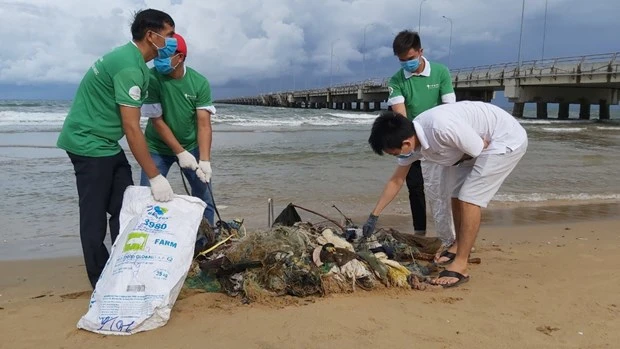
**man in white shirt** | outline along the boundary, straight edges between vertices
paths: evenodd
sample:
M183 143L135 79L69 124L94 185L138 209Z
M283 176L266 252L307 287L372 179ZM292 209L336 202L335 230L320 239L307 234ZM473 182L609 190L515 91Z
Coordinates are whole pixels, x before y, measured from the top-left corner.
M447 257L453 260L433 283L447 287L453 287L468 281L467 261L479 230L481 217L481 207L486 207L507 177L511 173L525 153L528 145L527 134L525 130L514 117L502 109L489 103L465 101L440 105L422 113L412 122L393 112L384 112L374 122L369 140L372 150L381 156L385 153L398 157L398 167L387 184L372 214L377 217L400 191L411 164L421 158L445 166L450 166L454 174L452 197L453 218L456 229L456 242L446 251L453 255Z

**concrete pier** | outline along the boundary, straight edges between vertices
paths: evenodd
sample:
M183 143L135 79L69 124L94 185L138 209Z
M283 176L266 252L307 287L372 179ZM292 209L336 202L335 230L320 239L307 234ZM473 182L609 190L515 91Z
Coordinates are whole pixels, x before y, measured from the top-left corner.
M546 102L537 102L537 118L540 119L547 119L548 117L548 110L547 106L548 106Z
M591 112L590 103L585 101L584 101L580 103L579 119L584 120L588 120L590 117L590 110Z
M558 115L558 119L562 119L564 120L569 118L569 111L570 105L569 103L561 102L559 105Z
M610 118L610 107L606 100L600 100L599 103L599 119L602 120L609 120Z
M516 117L523 117L525 103L515 103L514 102L512 115Z
M458 100L492 101L497 91L504 91L504 95L513 105L513 116L523 117L525 103L536 103L536 118L548 119L548 103L559 103L558 119L569 119L569 104L580 104L579 119L591 119L590 105L599 105L600 120L610 118L610 105L617 105L620 101L620 51L604 54L569 57L564 57L522 62L521 67L516 63L498 64L459 69L451 71L453 87ZM258 96L217 100L216 103L294 107L307 106L309 102L311 108L327 107L331 109L352 110L355 102L355 110L368 112L380 110L381 104L386 102L389 94L388 85L389 77L381 80L366 80L324 88L296 91L288 91L265 94Z

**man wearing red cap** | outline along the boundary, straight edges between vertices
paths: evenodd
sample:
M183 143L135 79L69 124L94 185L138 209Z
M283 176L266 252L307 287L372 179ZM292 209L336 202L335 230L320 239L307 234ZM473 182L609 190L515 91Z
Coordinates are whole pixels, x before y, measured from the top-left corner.
M160 172L166 177L171 166L177 161L191 187L191 195L203 200L207 205L204 216L212 226L214 222L214 207L209 184L212 172L210 161L212 140L211 117L216 111L212 101L209 82L204 76L186 65L187 47L185 40L181 35L173 34L177 41L177 50L170 58L154 59L154 68L151 69L148 96L142 108L142 115L149 118L145 134L150 153ZM148 177L142 172L141 185L145 186L149 185Z

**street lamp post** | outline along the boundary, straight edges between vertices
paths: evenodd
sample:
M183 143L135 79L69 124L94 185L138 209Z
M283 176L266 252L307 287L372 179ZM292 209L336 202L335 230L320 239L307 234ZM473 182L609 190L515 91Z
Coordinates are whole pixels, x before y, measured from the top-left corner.
M330 83L329 85L331 89L332 84L333 66L333 49L334 43L336 43L339 39L340 38L333 40L331 43L330 62Z
M546 34L547 16L548 1L546 0L545 0L545 4L544 23L543 33L542 46L542 51L541 60L544 60L545 44Z
M521 19L520 34L518 52L518 60L517 75L520 76L521 60L521 56L522 40L523 30L524 14L525 0L523 0L522 3L522 10Z
M422 11L422 7L423 3L427 0L423 0L420 2L419 9L419 21L418 30L418 34L420 34L421 30L421 23Z
M452 66L451 65L451 45L453 29L453 23L452 19L445 16L442 16L442 17L450 22L450 31L449 48L448 67Z
M365 59L366 49L366 29L370 26L375 25L375 23L372 23L365 25L363 31L363 79L367 78L366 77Z

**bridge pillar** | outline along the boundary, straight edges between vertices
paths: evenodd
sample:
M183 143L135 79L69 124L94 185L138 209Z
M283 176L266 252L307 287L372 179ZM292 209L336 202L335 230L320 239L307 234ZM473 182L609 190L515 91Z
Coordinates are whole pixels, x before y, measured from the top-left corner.
M361 110L361 103L362 102L358 101L356 103L356 110L359 111Z
M366 112L370 111L370 102L362 102L363 106L363 110Z
M537 102L537 118L540 119L547 119L548 117L547 103L545 102Z
M579 119L588 120L590 117L590 103L585 101L580 102L580 106Z
M610 106L607 102L606 100L600 100L599 103L599 120L609 120L610 118Z
M341 110L342 108L343 103L341 102L336 102L336 109Z
M374 107L374 111L378 111L381 110L381 102L379 102L375 101L374 103L373 101Z
M347 110L352 110L353 108L352 109L352 104L351 102L347 102L344 104L344 108Z
M558 119L568 119L569 117L569 113L570 103L563 102L559 104L558 117Z
M512 115L515 117L523 117L523 115L525 103L520 103L514 103Z

